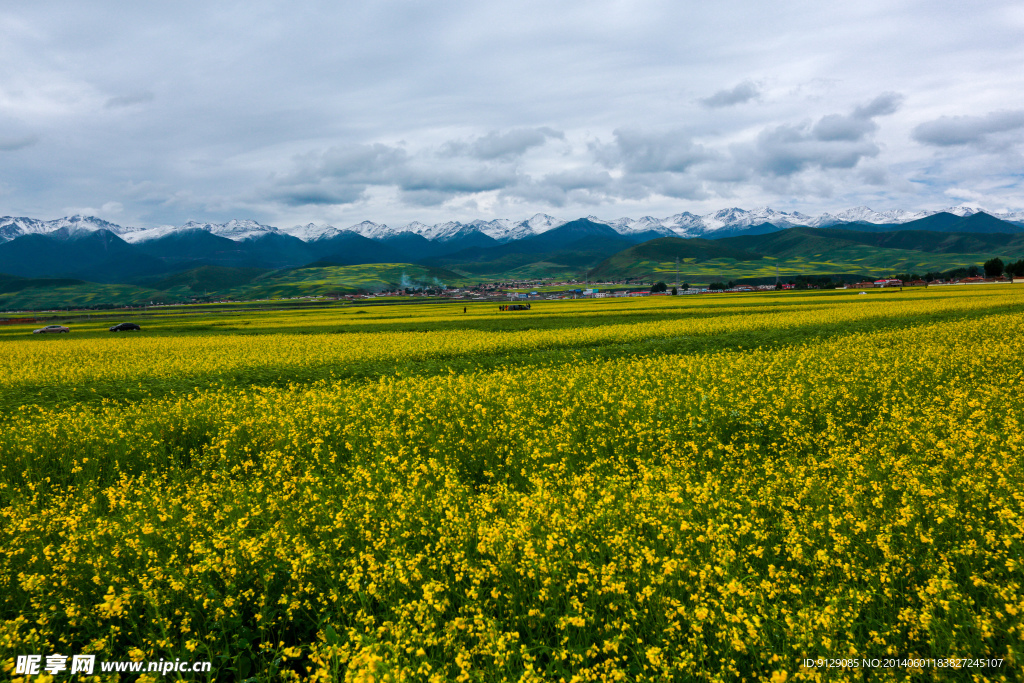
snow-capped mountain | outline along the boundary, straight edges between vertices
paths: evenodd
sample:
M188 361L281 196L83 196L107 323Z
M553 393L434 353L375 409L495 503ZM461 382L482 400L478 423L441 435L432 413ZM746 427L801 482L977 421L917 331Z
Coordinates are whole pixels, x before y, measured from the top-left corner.
M645 216L638 219L626 218L622 218L605 223L621 234L625 235L649 232L655 232L669 236L678 234L672 228L665 225L665 219L657 219L649 216Z
M163 237L173 233L185 231L185 228L171 225L163 225L152 228L137 230L121 234L122 239L130 243L139 243Z
M160 238L173 233L194 230L202 230L215 235L238 241L255 237L269 233L282 233L277 227L263 225L253 220L232 220L225 223L216 223L189 221L180 226L167 225L146 229L113 227L118 229L105 228L120 235L128 243L138 243Z
M449 241L474 230L478 231L500 242L506 242L541 233L567 222L544 214L537 214L526 221L517 221L509 219L497 219L486 221L480 219L464 224L457 221L449 221L433 225L429 225L416 221L403 226L391 226L365 221L346 228L371 239L382 239L404 233L413 233L430 240Z
M277 233L281 232L278 228L261 224L253 220L232 220L225 223L202 223L195 221L189 221L179 228L183 230L196 229L204 230L218 236L238 241L259 236L268 233Z
M180 226L167 225L150 228L125 227L94 217L78 215L47 221L24 217L0 217L0 243L28 234L46 234L65 229L70 234L79 231L107 230L134 244L189 230L203 230L238 242L268 234L287 234L307 242L332 238L346 232L354 232L371 239L382 239L407 233L420 235L429 240L445 242L479 232L503 243L541 234L564 224L565 220L539 213L526 220L503 219L477 220L466 223L451 221L430 225L417 221L397 227L366 221L341 229L328 224L310 224L281 228L262 224L254 220L233 220L223 223L190 221ZM648 216L607 220L589 216L590 220L608 225L621 234L628 236L648 232L685 237L699 237L722 231L730 232L765 223L781 228L797 226L824 227L860 222L884 225L897 225L934 215L939 211L874 210L861 206L842 211L811 216L796 212L784 212L765 207L748 210L733 207L702 215L684 212L663 218ZM1024 223L1024 211L990 214L1002 220ZM981 210L958 205L943 211L967 218Z
M123 227L95 217L87 217L78 215L47 221L24 217L0 217L0 242L9 240L22 235L33 234L46 234L55 232L61 229L66 229L69 234L79 231L92 231L104 229L119 235L123 235L136 231L133 227Z
M283 228L280 232L293 236L305 242L311 242L335 237L345 231L328 224L324 224L318 225L311 222L305 225L297 225L290 228Z
M704 227L703 222L703 217L689 212L683 212L669 217L663 220L662 224L676 233L681 235L685 234L694 229L701 229Z
M708 215L701 217L705 230L710 231L725 228L735 228L766 223L770 223L779 227L791 227L797 225L805 225L812 218L798 212L790 213L776 211L768 207L762 207L749 211L737 208L723 209Z
M880 212L875 211L865 206L861 206L842 211L835 214L825 213L814 218L807 223L812 227L824 227L841 223L864 222L876 224L897 223L902 223L926 217L934 212L911 212L899 209Z

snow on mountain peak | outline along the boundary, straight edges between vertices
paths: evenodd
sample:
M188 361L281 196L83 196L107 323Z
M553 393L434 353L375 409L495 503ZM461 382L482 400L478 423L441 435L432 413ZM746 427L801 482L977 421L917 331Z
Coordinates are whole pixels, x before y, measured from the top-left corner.
M233 219L225 223L206 223L190 220L181 226L181 230L196 229L203 230L215 235L238 241L260 236L269 233L281 233L276 227L263 225L254 220L248 219L241 220Z
M324 224L318 225L311 222L305 225L297 225L280 231L295 237L303 241L308 242L334 237L341 233L342 231L329 224Z
M537 213L525 222L526 227L535 234L539 234L560 226L566 223L567 221L555 218L547 214Z

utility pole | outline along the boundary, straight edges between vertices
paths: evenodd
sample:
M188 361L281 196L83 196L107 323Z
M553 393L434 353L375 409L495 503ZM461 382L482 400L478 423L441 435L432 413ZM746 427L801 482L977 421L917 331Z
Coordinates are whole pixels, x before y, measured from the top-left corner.
M679 258L678 255L675 259L676 281L676 287L677 293L679 290Z

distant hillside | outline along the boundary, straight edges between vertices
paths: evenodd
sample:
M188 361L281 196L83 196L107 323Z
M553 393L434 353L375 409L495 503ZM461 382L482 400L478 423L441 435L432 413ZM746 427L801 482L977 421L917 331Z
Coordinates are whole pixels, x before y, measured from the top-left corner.
M709 239L718 240L730 237L745 235L761 235L774 233L786 229L786 227L782 227L769 223L761 223L748 226L729 226L710 232L705 233L704 238Z
M458 274L448 270L417 265L416 264L366 264L350 266L300 268L277 271L260 277L249 284L229 290L232 297L246 299L345 294L366 291L376 292L404 288L439 288L464 285L468 281Z
M1010 256L1024 255L1024 234L988 233L955 233L914 230L886 232L865 232L846 229L797 227L770 234L727 238L718 241L736 249L750 251L764 255L780 257L822 255L841 249L860 245L883 249L909 250L930 253L963 254L979 254L992 253Z
M59 287L66 287L87 284L82 280L65 278L61 279L55 278L27 278L0 274L0 294L18 292L28 289L43 289Z
M28 287L15 291L0 291L0 311L34 311L72 308L134 306L147 304L151 301L161 301L161 293L146 288L130 285L83 282L71 285Z
M636 243L637 236L620 234L607 225L586 219L581 219L567 223L541 234L487 248L473 247L449 254L420 261L424 265L449 268L478 278L493 279L567 278L581 275L608 257Z
M266 275L273 271L257 268L235 268L219 266L202 266L165 277L139 282L153 289L161 291L171 290L177 288L185 288L193 292L217 292L229 290L249 284L258 277Z
M622 279L628 277L641 277L654 271L654 264L671 262L678 258L684 262L691 261L707 261L713 259L730 259L736 261L756 261L762 259L762 255L727 244L727 240L687 239L672 237L662 237L626 249L605 260L588 273L591 279Z
M104 283L124 282L130 279L167 270L167 266L159 259L149 255L107 230L73 232L65 228L46 234L28 234L0 244L0 273L35 278L43 277L72 278Z
M626 278L668 281L676 276L675 258L680 259L679 276L682 281L702 283L718 280L759 280L810 275L862 274L867 277L916 272L922 274L981 264L997 255L1007 261L1024 257L1024 234L988 233L958 233L919 231L867 232L844 229L796 227L766 234L737 236L715 240L663 238L628 248L610 257L588 273L591 280L621 280Z
M1024 226L997 218L985 212L978 212L965 217L946 212L940 212L926 217L898 224L846 223L834 227L865 232L887 232L912 230L935 232L973 233L998 233L1013 234L1024 233Z
M234 265L248 259L243 244L199 229L189 229L170 233L164 236L134 245L135 249L170 264L186 263L192 265Z
M314 241L307 244L308 257L297 265L306 264L317 261L333 263L339 265L357 265L369 263L382 263L404 262L408 260L402 250L346 230L333 237Z

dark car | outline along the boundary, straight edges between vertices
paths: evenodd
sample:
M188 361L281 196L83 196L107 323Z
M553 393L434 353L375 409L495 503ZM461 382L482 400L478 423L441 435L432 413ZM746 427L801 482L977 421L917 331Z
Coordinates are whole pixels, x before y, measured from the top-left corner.
M129 331L136 331L141 330L140 326L134 323L127 322L123 322L113 326L108 329L112 332Z

